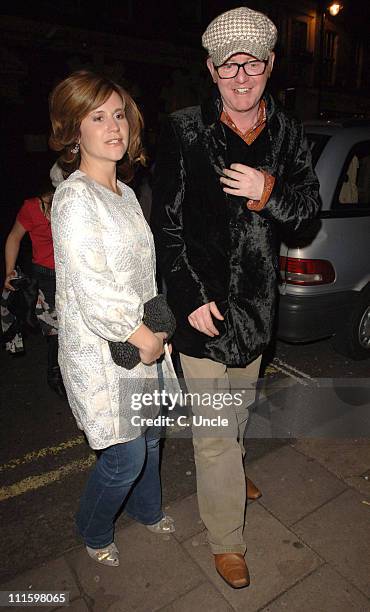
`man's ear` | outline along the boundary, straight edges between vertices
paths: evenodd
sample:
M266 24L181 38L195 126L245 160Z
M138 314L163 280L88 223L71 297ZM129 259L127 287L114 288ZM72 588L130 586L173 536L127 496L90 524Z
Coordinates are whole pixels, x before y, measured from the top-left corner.
M216 83L217 83L217 71L216 71L213 63L210 57L208 57L206 62L207 66L208 69L212 77L213 82Z

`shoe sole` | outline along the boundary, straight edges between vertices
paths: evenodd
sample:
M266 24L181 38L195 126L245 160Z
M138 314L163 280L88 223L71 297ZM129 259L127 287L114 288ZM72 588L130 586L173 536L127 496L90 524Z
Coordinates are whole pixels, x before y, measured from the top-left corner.
M217 568L216 569L216 570L219 575L224 581L227 585L235 589L239 589L248 587L250 585L250 581L246 581L245 583L239 585L235 584L233 584L227 580Z

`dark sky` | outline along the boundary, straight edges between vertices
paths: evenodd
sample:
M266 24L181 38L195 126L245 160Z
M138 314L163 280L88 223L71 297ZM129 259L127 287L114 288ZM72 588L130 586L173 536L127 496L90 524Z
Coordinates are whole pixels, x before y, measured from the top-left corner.
M120 32L144 38L176 41L195 45L199 43L199 37L211 19L224 11L245 4L240 0L139 0L112 2L108 9L103 5L103 9L94 9L91 0L76 0L60 2L53 0L38 0L34 2L16 0L12 2L3 3L0 12L4 14L27 17L36 20L94 30ZM342 0L343 8L340 19L346 19L350 16L357 18L362 29L367 29L370 37L370 0ZM268 6L275 7L279 1L279 8L283 11L285 5L293 6L294 2L284 2L284 0L251 0L246 4L252 8L268 10ZM324 7L330 4L329 0L320 0L316 4Z

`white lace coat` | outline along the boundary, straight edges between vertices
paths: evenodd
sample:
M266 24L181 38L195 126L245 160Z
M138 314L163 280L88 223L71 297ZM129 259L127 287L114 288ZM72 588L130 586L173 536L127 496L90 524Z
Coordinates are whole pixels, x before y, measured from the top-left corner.
M99 449L135 438L142 433L142 429L132 423L132 415L140 413L132 411L131 394L144 392L149 378L157 383L157 366L140 364L130 371L115 365L111 357L107 340L124 342L142 324L143 304L157 293L155 281L155 256L153 238L133 191L123 183L118 183L122 196L115 194L80 171L76 171L57 188L53 201L51 221L55 255L57 289L56 294L56 306L59 323L59 361L70 405L79 428L83 429L92 448ZM163 374L167 381L175 376L168 353L163 363Z

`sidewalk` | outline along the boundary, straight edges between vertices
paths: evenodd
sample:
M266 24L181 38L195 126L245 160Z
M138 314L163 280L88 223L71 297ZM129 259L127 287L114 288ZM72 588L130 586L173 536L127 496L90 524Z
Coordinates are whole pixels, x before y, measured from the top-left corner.
M216 572L198 512L196 496L192 495L165 508L176 520L176 533L170 536L155 536L141 525L132 523L121 528L116 534L116 542L121 552L121 565L117 568L104 567L91 560L81 545L50 562L25 573L0 586L1 591L70 591L70 607L41 607L31 609L106 612L185 612L268 611L331 612L370 611L370 447L368 439L334 440L303 440L282 447L250 464L248 474L264 492L261 500L248 504L246 537L248 548L246 556L251 575L251 586L245 589L234 590L227 586Z

